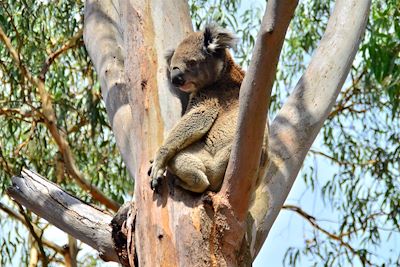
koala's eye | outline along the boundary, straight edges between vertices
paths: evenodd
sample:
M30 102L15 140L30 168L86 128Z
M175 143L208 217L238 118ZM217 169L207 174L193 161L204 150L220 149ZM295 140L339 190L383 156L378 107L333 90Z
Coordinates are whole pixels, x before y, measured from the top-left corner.
M188 67L193 67L197 65L197 62L194 60L189 60L187 63Z

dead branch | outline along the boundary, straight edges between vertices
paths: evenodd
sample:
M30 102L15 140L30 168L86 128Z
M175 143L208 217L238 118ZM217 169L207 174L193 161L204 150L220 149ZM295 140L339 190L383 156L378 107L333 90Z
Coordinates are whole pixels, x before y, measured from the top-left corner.
M112 217L69 194L64 191L55 184L47 180L43 177L31 171L24 169L20 176L14 176L12 179L13 185L7 189L7 193L19 203L39 216L45 219L57 227L99 251L100 257L106 261L114 261L118 262L118 257L114 250L111 234L111 228L110 224Z

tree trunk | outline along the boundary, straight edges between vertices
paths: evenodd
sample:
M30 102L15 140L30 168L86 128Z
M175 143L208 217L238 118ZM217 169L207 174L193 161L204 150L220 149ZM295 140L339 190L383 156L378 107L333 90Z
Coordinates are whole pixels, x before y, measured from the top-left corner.
M153 4L149 2L140 4L136 1L129 1L122 6L125 44L132 52L125 55L125 75L130 93L129 99L134 127L131 132L137 141L131 149L135 154L134 166L135 188L135 201L138 212L136 216L135 235L136 253L139 266L209 266L216 262L211 234L211 224L212 210L210 206L207 213L200 197L174 187L172 177L168 177L160 194L156 194L150 189L148 173L149 162L168 131L180 116L179 103L169 90L169 85L167 81L165 60L163 55L167 49L173 48L191 29L187 4L183 1L162 1Z

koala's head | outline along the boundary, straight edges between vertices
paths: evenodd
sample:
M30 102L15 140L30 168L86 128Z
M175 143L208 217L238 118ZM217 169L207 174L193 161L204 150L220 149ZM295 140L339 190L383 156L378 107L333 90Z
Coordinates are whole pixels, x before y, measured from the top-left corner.
M204 31L192 33L181 42L176 49L170 52L166 57L169 67L171 83L183 91L190 93L194 92L217 81L223 71L227 52L226 49L235 46L236 37L227 31L214 25L206 26Z

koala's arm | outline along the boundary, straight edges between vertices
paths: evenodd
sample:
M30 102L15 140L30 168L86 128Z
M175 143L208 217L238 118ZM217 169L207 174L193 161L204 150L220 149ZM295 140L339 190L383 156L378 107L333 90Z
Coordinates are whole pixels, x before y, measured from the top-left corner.
M218 106L210 103L209 105L202 105L194 107L180 119L178 123L171 131L161 147L158 150L154 159L150 176L154 179L162 176L165 170L168 161L180 151L186 147L202 138L210 129L218 115Z

